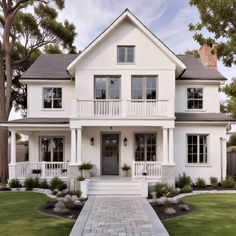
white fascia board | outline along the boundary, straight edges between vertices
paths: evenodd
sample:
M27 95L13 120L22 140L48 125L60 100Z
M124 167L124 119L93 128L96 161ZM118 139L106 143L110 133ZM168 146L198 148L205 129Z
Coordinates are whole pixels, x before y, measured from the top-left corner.
M13 123L4 123L0 124L1 127L16 128L24 128L22 127L27 128L68 128L70 127L69 124L31 124L23 123L25 124Z
M105 38L107 34L108 34L118 25L126 18L127 18L137 26L137 27L142 32L151 40L168 56L170 60L174 62L180 71L186 70L186 66L174 53L149 30L146 26L133 15L130 11L126 10L125 12L118 17L115 21L90 44L78 55L78 57L67 66L67 71L72 75L74 74L76 63L85 55L98 43Z

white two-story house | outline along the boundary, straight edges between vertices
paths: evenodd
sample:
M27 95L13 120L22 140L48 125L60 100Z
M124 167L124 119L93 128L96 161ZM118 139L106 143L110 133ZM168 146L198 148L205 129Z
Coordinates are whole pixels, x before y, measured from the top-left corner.
M220 113L219 85L226 79L217 71L216 66L217 62L216 55L211 53L215 45L205 44L200 49L200 58L188 55L176 55L139 21L129 10L125 10L115 21L79 54L75 55L41 55L22 77L21 82L27 85L27 95L28 111L27 118L10 121L1 126L7 126L11 134L11 162L9 166L10 179L15 178L23 179L34 174L43 179L49 179L56 176L68 181L70 187L74 186L76 177L79 176L78 165L84 162L91 162L94 166L91 172L91 179L87 183L88 194L105 193L129 193L140 194L143 186L147 186L148 182L163 181L173 185L179 174L186 172L194 180L199 177L205 178L208 184L210 176L215 176L220 180L226 176L226 136L227 126L232 119ZM16 162L15 133L21 133L29 136L29 162ZM125 163L131 166L131 175L127 178L122 178L121 166Z

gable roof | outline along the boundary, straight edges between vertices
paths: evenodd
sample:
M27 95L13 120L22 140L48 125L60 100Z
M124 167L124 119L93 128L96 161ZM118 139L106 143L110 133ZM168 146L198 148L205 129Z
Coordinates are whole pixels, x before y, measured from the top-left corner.
M216 69L218 68L213 68L205 67L202 63L200 59L192 55L177 55L178 58L186 65L186 69L184 72L177 80L207 80L211 79L220 80L228 80Z
M79 54L42 54L44 55L40 55L37 59L21 77L21 79L40 79L69 80L71 79L71 76L67 73L66 68L78 55Z
M75 66L79 60L87 54L95 45L101 41L116 27L123 21L127 19L131 21L138 29L148 36L148 38L154 42L168 57L171 60L175 63L178 69L179 73L181 73L186 67L184 63L178 58L176 56L162 41L158 38L134 15L128 10L130 9L126 9L120 16L93 41L79 54L77 58L68 65L67 70L71 73L69 74L73 74L75 70Z

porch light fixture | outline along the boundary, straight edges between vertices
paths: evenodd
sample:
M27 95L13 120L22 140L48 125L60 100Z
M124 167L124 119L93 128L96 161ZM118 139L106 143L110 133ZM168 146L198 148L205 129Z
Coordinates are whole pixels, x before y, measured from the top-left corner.
M94 139L95 138L91 137L90 142L90 143L93 147L94 143Z
M127 138L125 137L123 141L124 142L124 146L127 146Z

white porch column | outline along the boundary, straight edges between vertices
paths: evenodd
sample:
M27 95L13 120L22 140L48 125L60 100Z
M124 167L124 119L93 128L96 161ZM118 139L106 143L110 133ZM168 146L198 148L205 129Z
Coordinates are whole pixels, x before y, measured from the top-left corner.
M11 132L11 161L9 165L9 178L10 180L16 178L17 178L16 173L16 133L13 129Z
M174 164L174 147L173 132L173 128L169 128L169 140L168 138L169 144L168 146L169 150L169 154L168 152L169 156L168 163L170 164Z
M78 128L77 131L77 157L76 164L79 165L82 163L82 135L81 128Z
M71 129L71 160L70 164L73 165L77 164L76 163L76 131L75 129Z
M168 135L167 130L168 132L167 128L163 128L163 164L168 164Z

